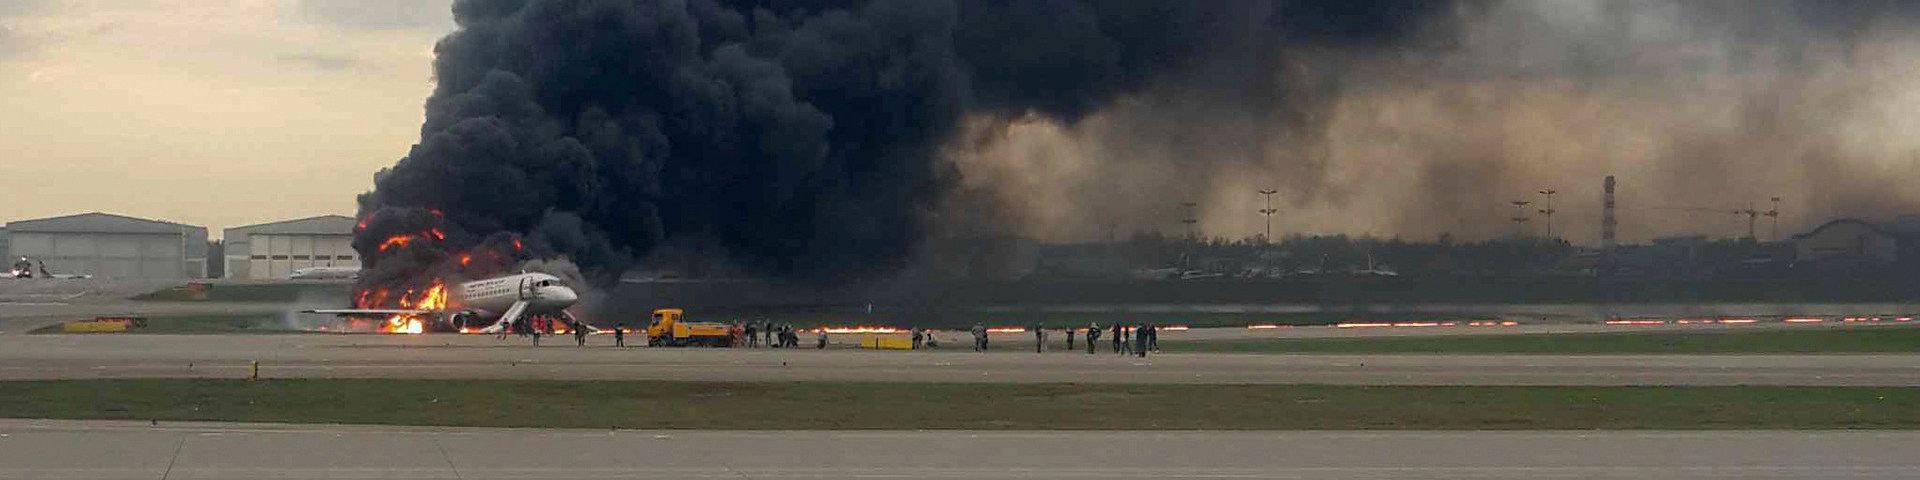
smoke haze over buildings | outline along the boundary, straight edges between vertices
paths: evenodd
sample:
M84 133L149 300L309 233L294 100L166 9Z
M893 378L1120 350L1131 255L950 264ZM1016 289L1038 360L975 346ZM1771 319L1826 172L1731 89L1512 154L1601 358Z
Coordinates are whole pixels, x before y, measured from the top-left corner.
M414 243L398 250L467 248L483 239L528 238L536 256L565 255L589 272L618 272L663 243L701 243L749 269L776 276L822 278L888 272L906 263L921 240L938 235L1019 235L1059 241L1105 238L1108 228L1176 231L1183 201L1199 202L1199 228L1211 236L1243 237L1259 232L1260 188L1277 188L1275 231L1429 237L1444 232L1475 239L1510 232L1511 200L1537 200L1534 190L1556 188L1557 229L1578 243L1597 239L1600 178L1620 176L1624 240L1710 225L1734 226L1733 216L1658 208L1759 206L1779 195L1791 227L1835 215L1889 215L1920 203L1899 181L1920 173L1906 116L1920 112L1912 49L1920 7L1880 1L1264 1L1135 3L1088 1L655 1L467 0L453 5L458 31L440 42L421 141L361 199L363 215L378 217L357 244L377 271L387 257L375 248L394 234L445 227L451 244ZM405 254L443 263L446 253Z

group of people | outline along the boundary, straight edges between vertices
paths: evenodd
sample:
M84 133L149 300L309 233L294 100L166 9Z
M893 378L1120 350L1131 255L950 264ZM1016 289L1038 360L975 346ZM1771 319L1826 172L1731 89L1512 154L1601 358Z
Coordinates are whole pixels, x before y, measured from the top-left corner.
M930 348L928 349L938 348L939 343L932 330L928 329L921 329L917 327L911 327L912 348L915 349Z
M574 338L577 346L587 346L587 340L590 333L589 329L578 323L571 323L562 319L546 316L532 316L521 322L510 323L508 328L498 333L500 339L504 339L509 334L516 334L522 337L531 337L534 346L539 346L541 337L555 335L560 325L565 325ZM623 322L614 330L616 346L624 347L625 326Z
M547 336L554 335L558 325L565 322L548 316L539 315L529 317L522 321L510 323L507 328L498 333L498 339L504 339L510 333L523 337L531 336L534 345L538 346L543 335ZM584 346L584 337L579 337L576 341ZM574 328L578 337L577 331L582 329Z
M748 348L758 348L762 342L772 348L799 348L799 332L790 324L784 323L776 324L768 320L764 320L745 322L736 322L734 330L741 338L736 338L736 344L744 343ZM825 348L827 337L823 330L817 337L817 348Z
M1158 326L1150 323L1128 325L1115 323L1106 331L1096 324L1089 324L1084 330L1087 354L1096 354L1098 342L1103 333L1110 332L1113 352L1123 355L1132 354L1144 357L1148 352L1159 353L1157 338ZM970 330L974 341L974 351L985 351L989 349L990 338L988 330L984 325L976 323ZM1035 344L1036 352L1045 352L1048 346L1048 330L1044 324L1036 324L1029 328L1035 335ZM1083 330L1069 328L1065 330L1067 350L1075 350L1076 336ZM920 335L916 329L915 336L917 346Z
M1150 323L1127 325L1115 323L1110 328L1112 348L1115 353L1123 355L1132 354L1143 357L1149 352L1159 353L1157 338L1158 326ZM1098 324L1090 324L1086 329L1087 354L1096 354L1098 340L1104 331ZM1071 348L1072 331L1069 329L1069 348Z

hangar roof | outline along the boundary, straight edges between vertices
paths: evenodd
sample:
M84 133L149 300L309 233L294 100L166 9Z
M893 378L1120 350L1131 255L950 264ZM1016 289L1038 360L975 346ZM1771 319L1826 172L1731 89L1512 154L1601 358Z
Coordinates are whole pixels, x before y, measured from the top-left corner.
M9 222L5 226L6 230L14 233L29 232L79 233L179 234L184 229L205 232L204 227L98 212L92 212L65 216Z
M240 240L241 236L253 234L294 235L352 235L356 220L351 217L340 215L322 215L311 217L258 224L226 229L224 235L229 241Z

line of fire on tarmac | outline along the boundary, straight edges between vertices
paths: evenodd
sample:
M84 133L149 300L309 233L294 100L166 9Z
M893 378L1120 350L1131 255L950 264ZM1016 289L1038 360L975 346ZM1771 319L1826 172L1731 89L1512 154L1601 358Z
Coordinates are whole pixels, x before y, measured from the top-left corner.
M1245 329L1260 330L1318 327L1347 329L1366 328L1496 327L1521 326L1520 322L1509 320L1469 321L1342 322L1329 325L1302 326L1266 323L1245 325ZM1609 326L1717 325L1750 325L1764 323L1756 318L1731 317L1727 318L1691 318L1671 319L1649 318L1628 318L1608 320L1603 323ZM1913 322L1914 316L1873 316L1869 317L1786 317L1777 322L1785 324L1859 323L1890 323ZM908 333L905 329L886 326L827 326L818 328L797 330L803 333L854 334L889 334ZM1029 331L1026 327L1004 326L987 328L986 332L997 334L1024 333ZM1158 330L1169 332L1188 331L1189 325L1160 325ZM480 330L471 327L459 329L460 334L479 334ZM551 333L557 335L572 334L568 328L554 328ZM382 333L420 333L419 329L412 328ZM595 335L613 334L615 329L601 329L590 334ZM624 333L631 334L643 332L639 329L623 329Z

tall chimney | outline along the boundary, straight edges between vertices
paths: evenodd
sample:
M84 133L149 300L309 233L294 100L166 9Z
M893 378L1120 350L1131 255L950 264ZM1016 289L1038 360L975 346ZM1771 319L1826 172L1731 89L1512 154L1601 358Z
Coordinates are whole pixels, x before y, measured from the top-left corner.
M1600 272L1604 274L1611 274L1615 264L1616 237L1615 198L1615 177L1610 175L1604 178L1603 215L1601 229L1601 259Z

